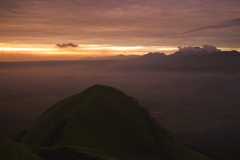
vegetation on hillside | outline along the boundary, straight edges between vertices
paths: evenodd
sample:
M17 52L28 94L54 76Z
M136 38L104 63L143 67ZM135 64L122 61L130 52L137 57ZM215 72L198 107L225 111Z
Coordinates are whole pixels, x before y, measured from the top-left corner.
M43 160L43 159L37 156L37 155L33 153L31 149L23 144L11 142L4 142L0 141L0 160Z
M62 154L69 155L70 153L87 155L91 157L100 157L104 159L109 159L109 157L115 157L121 159L151 159L180 160L209 160L205 156L190 149L173 139L166 130L155 121L149 114L146 109L139 104L137 99L129 96L118 90L111 87L99 85L95 85L78 94L72 96L57 103L47 110L27 132L20 141L40 151L36 148L48 147L40 150L48 154L54 152L58 153L60 148ZM87 154L86 149L99 154Z

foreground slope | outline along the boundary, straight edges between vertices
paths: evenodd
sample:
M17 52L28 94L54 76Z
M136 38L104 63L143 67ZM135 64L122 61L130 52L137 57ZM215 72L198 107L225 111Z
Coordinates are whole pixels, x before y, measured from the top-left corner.
M175 160L209 160L205 156L190 149L173 139L163 127L159 126L151 117L145 108L140 105L137 100L129 96L118 90L111 87L99 85L95 85L80 93L60 101L47 110L27 132L20 141L41 152L53 152L62 147L62 148L73 151L80 152L85 154L93 155L102 159L112 159L109 157L114 157L117 159L152 159Z
M0 160L43 160L32 152L32 150L28 148L28 147L24 145L19 143L7 142L0 141Z

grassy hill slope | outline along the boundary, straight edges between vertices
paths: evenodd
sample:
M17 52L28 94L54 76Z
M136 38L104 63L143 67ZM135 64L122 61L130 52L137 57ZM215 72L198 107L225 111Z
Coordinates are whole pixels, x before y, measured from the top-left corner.
M111 87L99 85L95 85L80 93L58 102L45 112L29 130L22 139L21 142L35 148L42 147L41 152L46 152L51 154L58 148L74 148L74 151L83 153L104 159L127 159L145 159L184 160L208 160L208 158L190 149L173 139L164 128L158 125L151 117L145 108L142 107L134 98L129 96L118 90Z
M4 142L0 141L0 160L43 160L31 151L33 150L30 149L26 146L22 144L18 143L8 142Z

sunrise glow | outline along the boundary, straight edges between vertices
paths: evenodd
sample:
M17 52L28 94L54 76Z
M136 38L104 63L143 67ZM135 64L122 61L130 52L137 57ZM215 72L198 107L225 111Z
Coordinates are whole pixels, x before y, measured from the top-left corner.
M100 54L103 52L107 52L118 53L123 54L121 53L130 54L136 54L140 55L144 54L148 52L163 52L168 51L166 52L173 51L171 52L176 51L177 47L165 46L114 46L107 44L102 45L90 44L86 44L88 45L80 44L76 46L79 46L74 48L68 47L64 48L60 48L53 45L50 47L49 45L43 46L45 45L40 45L40 47L36 45L35 44L35 48L32 44L31 47L20 47L25 45L23 44L18 46L20 46L19 48L16 44L14 47L0 47L0 51L4 53L30 53L35 54L33 53L42 54L72 54L76 55L79 54L90 55L99 53Z

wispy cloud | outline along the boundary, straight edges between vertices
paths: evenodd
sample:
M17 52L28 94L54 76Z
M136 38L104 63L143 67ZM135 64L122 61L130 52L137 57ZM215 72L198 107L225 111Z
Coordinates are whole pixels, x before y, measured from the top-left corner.
M204 26L202 27L189 30L182 33L184 36L184 34L188 34L201 31L210 29L214 29L225 28L236 26L240 26L240 17L238 18L237 18L230 20L220 23L217 24Z

